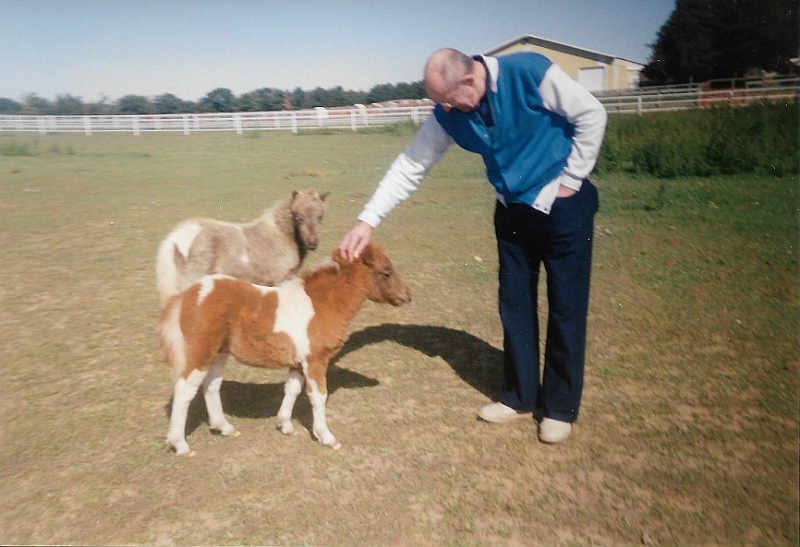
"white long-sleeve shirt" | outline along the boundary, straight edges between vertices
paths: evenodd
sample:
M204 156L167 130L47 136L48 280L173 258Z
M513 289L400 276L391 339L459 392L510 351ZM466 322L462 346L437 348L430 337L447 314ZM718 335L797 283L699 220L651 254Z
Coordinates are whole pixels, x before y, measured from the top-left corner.
M581 183L591 172L597 160L605 131L607 116L605 109L594 96L572 79L558 65L552 64L546 72L538 88L543 102L542 107L565 118L573 128L572 147L565 166L559 175L544 186L530 206L545 213L549 213L561 185L580 191ZM358 218L376 228L386 215L415 191L436 163L440 161L455 141L432 114L422 125L414 141L401 153L397 156ZM489 71L488 81L492 91L497 92L498 60L492 57L482 57ZM497 193L498 198L502 203L503 197Z

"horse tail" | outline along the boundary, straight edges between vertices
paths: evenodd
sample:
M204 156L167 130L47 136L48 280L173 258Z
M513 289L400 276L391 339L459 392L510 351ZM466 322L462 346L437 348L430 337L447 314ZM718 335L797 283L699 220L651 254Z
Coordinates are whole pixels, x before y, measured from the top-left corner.
M177 379L184 371L187 363L185 339L180 324L180 317L182 308L183 298L179 295L170 298L162 310L158 328L160 349L164 360L170 367L173 380Z
M157 286L161 308L165 307L171 297L181 292L181 281L193 242L202 229L202 225L196 221L192 221L181 224L170 233L161 243L158 250L156 260L156 274Z

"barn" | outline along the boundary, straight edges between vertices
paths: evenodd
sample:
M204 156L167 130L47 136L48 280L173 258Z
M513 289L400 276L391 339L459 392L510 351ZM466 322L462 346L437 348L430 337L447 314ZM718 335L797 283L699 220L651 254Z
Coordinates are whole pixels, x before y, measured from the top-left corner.
M611 55L597 52L531 35L523 35L485 51L483 55L498 56L520 51L532 51L543 54L561 67L567 74L593 93L612 91L621 91L638 87L639 75L644 66L639 63Z

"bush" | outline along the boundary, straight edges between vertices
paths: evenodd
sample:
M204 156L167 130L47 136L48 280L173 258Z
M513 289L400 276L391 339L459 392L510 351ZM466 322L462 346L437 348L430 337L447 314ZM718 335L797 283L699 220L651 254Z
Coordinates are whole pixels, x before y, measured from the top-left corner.
M664 178L683 176L709 176L717 174L771 174L778 177L798 174L800 164L798 120L800 116L797 100L786 104L763 103L744 107L725 107L670 113L654 113L633 117L611 116L597 167L599 171L642 173Z
M0 141L0 156L32 156L36 155L36 151L32 148L30 144L26 142L9 141L5 142Z

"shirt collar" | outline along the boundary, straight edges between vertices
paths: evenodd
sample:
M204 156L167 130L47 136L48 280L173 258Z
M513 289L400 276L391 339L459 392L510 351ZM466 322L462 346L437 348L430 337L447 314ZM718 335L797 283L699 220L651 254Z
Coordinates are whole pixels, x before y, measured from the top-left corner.
M495 93L497 92L497 81L499 69L499 65L498 60L494 57L479 55L477 55L473 58L482 62L488 71L487 82L489 85L489 90Z

